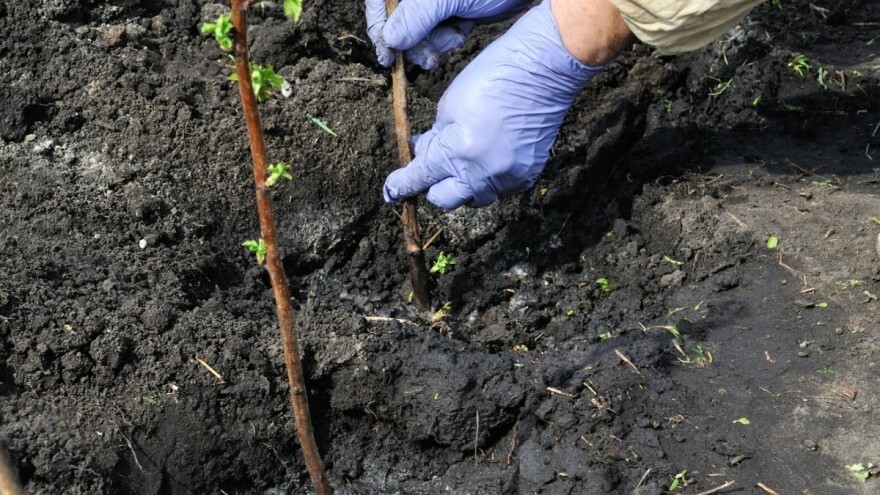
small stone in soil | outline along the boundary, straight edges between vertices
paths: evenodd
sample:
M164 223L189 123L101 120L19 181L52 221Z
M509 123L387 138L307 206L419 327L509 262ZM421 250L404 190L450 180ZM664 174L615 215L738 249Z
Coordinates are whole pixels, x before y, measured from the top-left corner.
M808 352L804 351L800 351L796 354L800 357L802 357L804 358L809 356L811 354Z
M147 247L147 243L146 239L141 239L138 244L138 245L140 249L144 249Z
M817 443L814 441L809 439L805 439L802 443L802 444L806 450L811 451L815 451L819 448L818 447Z

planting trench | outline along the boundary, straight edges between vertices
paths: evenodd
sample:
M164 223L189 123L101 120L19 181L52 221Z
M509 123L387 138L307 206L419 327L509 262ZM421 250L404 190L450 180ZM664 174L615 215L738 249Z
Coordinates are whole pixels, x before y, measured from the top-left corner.
M486 208L445 213L424 205L420 213L426 236L443 229L427 255L454 254L454 270L432 281L436 304L452 303L447 316L433 324L407 304L407 270L398 217L380 198L381 183L396 163L387 73L375 65L365 38L360 2L307 2L301 24L292 29L278 12L257 10L252 17L252 57L275 66L293 86L292 96L272 98L261 106L270 154L293 165L293 177L275 195L285 269L293 285L316 432L332 482L339 493L661 493L686 469L680 493L696 494L734 480L728 493L759 493L758 481L782 493L867 494L879 490L875 476L862 483L844 466L880 461L877 359L880 281L878 169L878 82L880 8L870 1L794 2L761 6L734 32L698 53L667 59L638 46L590 83L568 116L550 162L535 189ZM239 243L258 234L244 128L226 60L197 28L224 7L199 1L0 1L0 137L0 395L0 432L28 493L308 493L309 484L295 439L268 276ZM435 103L450 80L503 27L484 27L435 74L411 70L411 117L416 133L431 125ZM806 54L812 69L802 78L788 66L796 54ZM340 135L333 139L305 116L316 115ZM781 239L776 250L765 245L771 234ZM223 375L219 382L195 357Z

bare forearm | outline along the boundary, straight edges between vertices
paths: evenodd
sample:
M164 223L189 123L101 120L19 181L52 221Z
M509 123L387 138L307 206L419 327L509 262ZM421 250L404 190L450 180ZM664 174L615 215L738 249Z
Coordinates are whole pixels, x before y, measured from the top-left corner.
M551 10L557 23L564 46L577 59L583 63L592 66L600 66L610 62L626 48L636 40L623 20L619 11L607 0L551 0Z

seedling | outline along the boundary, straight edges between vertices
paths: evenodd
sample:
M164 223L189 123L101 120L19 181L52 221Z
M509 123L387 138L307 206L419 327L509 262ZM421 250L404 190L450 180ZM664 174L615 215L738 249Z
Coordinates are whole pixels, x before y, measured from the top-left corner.
M294 23L298 23L300 19L302 11L302 0L284 0L283 6L284 14L287 17L292 19Z
M570 317L574 316L575 312L575 310L571 309L567 311L566 314L567 317Z
M762 99L762 95L759 95L752 100L752 105L753 107L758 106Z
M270 66L265 67L254 63L249 64L252 83L254 92L258 101L263 103L271 94L281 89L284 82L283 78L275 73L274 69ZM229 81L238 82L238 74L234 73L229 76Z
M598 334L599 339L604 341L612 338L612 333L609 331L608 331Z
M430 273L438 273L441 275L445 275L450 268L457 263L451 255L447 255L441 251L438 255L433 265L430 270Z
M439 400L440 396L440 394L435 392L433 396L434 400Z
M869 220L879 225L880 225L880 218L879 218L875 216L869 216L868 219Z
M604 277L596 278L596 283L604 293L609 294L613 291L611 284L609 279Z
M255 255L258 263L262 265L265 261L267 253L267 248L264 239L260 238L259 240L247 240L242 243L242 245Z
M776 7L780 10L784 9L783 8L782 5L781 0L771 0L771 4L775 7Z
M687 469L680 472L681 473L676 474L667 491L674 491L681 487L683 488L693 481L686 478Z
M750 425L750 420L746 417L742 417L733 421L733 423L743 425Z
M787 64L796 73L803 78L805 72L810 70L811 67L806 56L802 54L798 54L792 61Z
M145 397L146 402L151 405L157 405L158 403L158 399L154 396L149 396Z
M309 114L306 114L310 121L326 132L334 137L338 137L338 134L326 124L321 120Z
M824 309L828 307L828 303L823 301L816 304L815 307L822 309Z
M857 286L861 283L860 280L854 279L848 279L850 280L836 282L836 284L840 290L848 290L853 288Z
M871 463L858 463L854 464L845 466L848 470L852 472L855 477L859 479L864 484L870 476L877 474L877 470L875 465Z
M832 181L833 180L823 180L821 181L812 181L811 183L811 187L815 188L830 187L834 185Z
M432 315L431 319L431 323L437 323L444 320L448 315L452 308L452 302L447 301Z
M663 257L663 261L666 262L676 265L682 265L685 263L684 262L676 260L668 256L664 255Z
M675 337L680 337L681 334L679 329L674 325L667 325L662 327L662 328L666 330L670 333Z
M232 18L231 14L221 14L214 23L204 23L201 27L201 33L207 35L212 34L222 50L227 52L231 50L233 46L233 40L230 35L233 29Z
M827 75L827 71L823 66L819 66L817 70L817 74L816 79L819 84L824 90L828 89L827 85L825 81L825 76Z
M778 246L779 240L777 236L773 235L772 235L767 238L766 245L768 249L774 249Z
M289 284L281 260L281 254L278 248L271 193L266 185L284 177L284 170L276 168L276 178L272 179L267 166L269 162L257 104L283 86L283 78L275 73L271 66L265 67L251 62L248 51L248 31L247 12L249 7L255 4L255 0L231 0L231 14L220 15L216 22L202 25L202 33L213 34L221 49L232 53L235 72L229 79L238 83L239 94L247 127L256 191L256 201L262 236L259 240L248 240L242 244L254 254L261 265L265 262L276 303L282 345L296 430L308 472L318 495L327 495L332 493L314 436L309 410L307 390L295 330ZM301 0L283 0L284 13L296 21L301 13Z
M719 82L713 91L709 93L709 96L715 97L719 96L728 90L732 86L733 78L725 82Z
M268 166L269 177L266 179L265 184L267 187L271 187L281 179L293 180L293 176L290 172L291 168L288 164L281 162L269 165Z
M514 352L518 352L525 353L529 351L529 348L524 344L517 344L513 346L513 350Z

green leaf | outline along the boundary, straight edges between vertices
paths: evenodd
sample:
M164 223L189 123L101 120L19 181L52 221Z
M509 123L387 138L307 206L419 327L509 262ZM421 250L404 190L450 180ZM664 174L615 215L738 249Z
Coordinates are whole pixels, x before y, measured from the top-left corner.
M233 29L232 19L231 14L221 14L214 23L203 23L200 29L202 34L213 34L220 47L225 51L230 51L233 46L233 41L230 35Z
M278 180L283 179L292 180L293 176L290 172L290 165L279 161L279 163L268 165L267 170L270 173L264 184L268 187L272 187Z
M260 238L259 240L247 240L242 243L242 246L246 247L251 253L255 254L257 260L259 264L263 264L265 261L267 250L266 245L264 239Z
M604 277L596 278L596 283L604 293L611 293L613 290L609 279Z
M767 248L771 249L775 249L778 245L779 241L778 237L774 235L770 235L772 236L769 236L766 242Z
M871 475L871 470L874 466L870 463L866 464L858 463L846 466L845 467L849 470L862 482L866 482Z
M309 114L306 114L307 116L313 123L326 132L335 137L338 137L337 133L335 132L321 120Z
M273 67L269 66L265 67L255 63L250 63L249 65L254 93L258 101L263 102L275 91L280 90L284 82L283 78L275 73ZM236 72L233 72L228 79L233 82L238 82L238 76Z
M438 273L441 275L445 275L447 271L451 268L451 266L456 264L455 260L451 255L447 255L441 251L438 255L433 265L430 270L430 273Z
M283 7L285 17L292 18L294 23L298 23L300 19L302 11L302 0L284 0Z
M749 419L745 417L742 417L738 419L732 422L735 423L743 425L750 425L750 421Z

